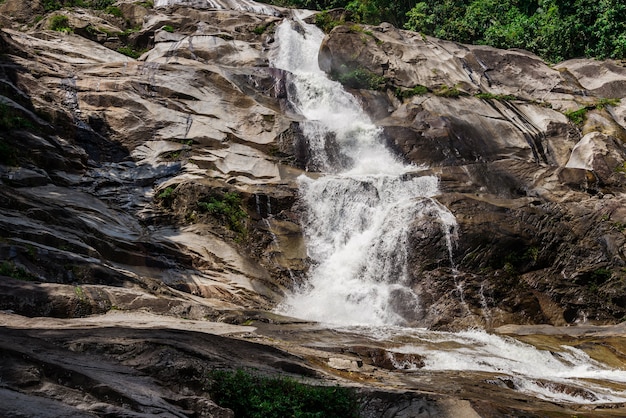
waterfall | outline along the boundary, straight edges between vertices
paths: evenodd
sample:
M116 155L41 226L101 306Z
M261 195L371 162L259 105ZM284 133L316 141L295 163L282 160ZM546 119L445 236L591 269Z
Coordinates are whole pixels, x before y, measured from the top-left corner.
M317 54L324 35L319 29L296 18L292 21L286 20L275 30L278 49L272 61L273 66L289 73L288 99L291 108L304 118L301 127L309 146L314 165L326 174L316 179L303 176L299 178L300 195L306 209L303 225L307 242L308 254L313 263L307 283L286 296L279 309L289 315L331 324L361 325L407 324L419 319L419 296L411 289L408 270L408 242L412 223L426 217L438 219L446 237L451 242L456 223L453 215L432 198L438 193L438 178L419 174L419 167L402 163L382 144L380 131L363 111L356 99L318 68Z

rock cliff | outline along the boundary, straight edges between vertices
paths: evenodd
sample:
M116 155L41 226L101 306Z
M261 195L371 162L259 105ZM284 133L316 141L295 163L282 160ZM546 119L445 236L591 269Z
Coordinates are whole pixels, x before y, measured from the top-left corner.
M185 381L175 369L203 371L202 361L325 377L347 378L349 368L333 367L328 355L305 346L306 336L293 337L302 347L289 354L290 345L275 342L284 332L273 328L254 336L251 327L211 328L195 342L181 322L271 323L285 321L265 313L275 307L285 291L304 281L309 263L299 220L302 212L295 179L302 174L315 175L299 125L299 117L286 107L285 74L269 66L274 28L290 11L248 2L161 1L151 2L117 1L115 12L75 7L49 12L45 2L6 0L0 4L0 260L3 354L13 364L0 366L6 413L34 393L33 416L50 409L50 416L86 416L102 414L151 414L229 416L229 412L203 399L203 389ZM455 44L396 29L386 23L374 28L347 24L330 31L318 56L322 69L351 87L396 154L440 177L441 194L435 198L453 212L458 222L451 256L444 235L427 219L416 219L410 241L410 281L425 305L414 325L451 330L479 325L490 329L506 324L618 324L626 313L626 146L626 69L621 62L573 60L550 67L528 52ZM411 412L423 407L452 416L454 408L496 414L499 407L484 399L471 407L453 397L453 387L441 397L402 398ZM62 358L77 351L84 367L96 357L106 365L81 377L65 378L80 367ZM135 332L119 312L142 312L147 325L162 328L153 339L145 329ZM384 410L405 394L370 394L365 397ZM146 374L173 387L140 389ZM358 379L375 381L381 365L370 359L371 374ZM114 390L116 382L133 389L123 395ZM517 399L510 411L530 411ZM16 345L44 347L43 354ZM168 354L179 359L172 364L163 359ZM556 408L545 403L538 410ZM479 399L477 391L465 396ZM127 376L118 382L111 375ZM62 330L74 326L77 333Z

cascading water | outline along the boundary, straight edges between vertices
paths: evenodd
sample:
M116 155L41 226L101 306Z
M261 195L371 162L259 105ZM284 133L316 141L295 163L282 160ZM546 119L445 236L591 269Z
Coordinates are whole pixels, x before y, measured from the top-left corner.
M362 325L404 324L418 319L419 298L408 285L407 262L407 243L411 224L423 216L438 218L448 237L456 224L452 214L432 198L438 191L438 179L433 176L419 176L417 167L400 163L381 143L379 130L362 110L355 98L344 90L340 84L329 79L317 66L317 53L324 35L316 27L297 21L286 21L277 28L276 37L279 47L273 65L290 73L290 105L305 118L301 126L316 166L329 173L317 179L302 176L299 181L302 200L307 209L304 225L309 255L314 264L307 284L286 297L282 305L283 312L295 316L331 324Z
M432 197L438 193L438 179L431 176L420 176L417 167L401 164L380 142L379 131L361 109L354 97L344 91L341 85L328 79L317 65L317 55L323 36L320 30L297 19L293 21L285 20L276 30L277 50L273 62L274 67L285 70L290 77L289 98L291 108L303 117L301 128L307 140L314 166L327 174L315 179L305 176L299 178L301 198L307 209L303 223L310 257L313 261L307 284L287 295L279 310L293 316L336 326L346 325L351 333L359 324L358 333L375 337L379 333L393 351L423 356L427 371L463 371L493 374L495 383L504 381L506 386L537 397L565 403L601 403L626 401L624 372L595 361L579 349L564 346L560 352L541 350L513 339L476 331L444 333L412 328L397 327L418 318L419 296L409 287L406 250L411 224L425 218L439 221L452 258L456 227L455 217ZM403 342L393 349L395 337Z

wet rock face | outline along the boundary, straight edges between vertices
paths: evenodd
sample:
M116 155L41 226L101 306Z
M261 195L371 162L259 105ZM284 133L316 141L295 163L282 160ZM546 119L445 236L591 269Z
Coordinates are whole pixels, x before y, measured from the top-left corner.
M6 262L1 274L27 283L15 289L48 282L50 296L40 309L7 291L2 307L29 315L81 316L123 306L195 316L215 315L214 309L241 307L272 308L286 289L302 282L308 267L295 179L303 171L319 171L309 152L297 119L293 120L286 100L289 74L269 67L273 27L280 22L282 11L245 4L243 11L224 1L219 8L195 7L204 2L161 2L154 9L132 2L120 2L121 11L139 30L128 31L127 22L94 10L65 10L74 34L46 31L51 15L26 31L19 25L42 7L9 0L0 5L8 23L2 33L4 91L1 98L6 115L0 175L3 187L0 193L2 236L0 253ZM427 167L442 180L439 201L455 214L458 224L451 237L433 219L415 219L410 240L410 284L421 297L422 306L410 316L412 324L440 328L455 328L478 324L489 327L507 323L570 323L586 319L610 322L623 318L624 217L625 105L618 102L626 75L618 63L574 60L551 68L530 53L444 42L384 25L368 28L338 26L325 39L318 59L323 70L337 77L361 70L385 79L375 89L353 90L381 129L384 142L408 162ZM339 164L351 157L339 153L333 138L327 138L329 155ZM144 53L138 60L116 52L123 45ZM564 113L583 108L583 117L574 124ZM169 300L168 308L149 299L155 292ZM101 286L87 289L85 299L75 293L83 286ZM398 292L397 311L403 312L402 294Z
M268 68L267 50L278 13L259 14L242 10L201 10L190 8L156 9L132 2L122 2L119 9L135 27L127 32L127 21L95 9L64 9L56 13L66 15L74 33L47 31L53 15L49 13L27 32L19 24L44 11L37 2L5 1L0 7L9 20L1 35L3 89L0 98L3 117L0 204L2 275L26 282L3 294L2 307L27 315L80 316L133 306L165 313L196 316L211 315L213 307L270 307L279 300L284 288L300 278L308 266L297 214L293 209L297 187L293 180L299 173L288 146L281 152L278 142L294 143L298 125L280 112L280 91L274 89L276 74ZM137 50L150 49L139 61L116 52L121 47ZM164 304L152 302L154 293L164 296ZM22 300L22 293L32 291L33 298ZM233 197L227 205L223 197Z
M414 286L424 305L416 323L437 328L463 328L475 321L488 327L503 323L570 323L583 320L616 321L626 314L615 297L623 292L625 253L621 213L614 212L624 203L625 120L623 114L626 104L616 100L626 79L624 69L618 63L572 60L550 68L537 57L522 51L502 51L487 47L459 45L382 25L377 27L344 26L335 28L325 39L319 57L320 66L331 75L344 79L356 70L385 78L376 90L354 90L371 116L383 127L384 141L408 162L431 167L430 172L440 175L442 193L437 199L453 212L458 222L457 237L449 249L443 234L416 222L411 243ZM573 123L564 113L581 109L582 118Z

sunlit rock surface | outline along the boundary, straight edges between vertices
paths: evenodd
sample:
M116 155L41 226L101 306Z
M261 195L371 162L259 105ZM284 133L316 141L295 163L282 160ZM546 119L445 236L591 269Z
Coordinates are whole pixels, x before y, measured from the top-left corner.
M397 29L385 24L375 27L339 26L323 42L318 62L329 73L348 79L358 70L386 78L378 91L354 90L377 123L382 126L389 146L415 165L426 165L441 177L442 194L437 198L455 214L459 227L451 261L444 245L420 239L419 227L413 241L415 256L413 264L414 282L430 311L424 312L423 325L465 328L477 319L488 327L504 323L570 323L589 320L612 321L624 317L624 238L620 206L624 205L625 120L621 100L626 73L621 63L574 60L551 67L532 54L519 50L502 51L487 47L460 45ZM568 119L565 113L584 108L579 126ZM425 88L415 95L410 90L420 86ZM464 304L456 303L462 295Z
M399 352L402 340L391 343L343 334L269 314L287 290L303 283L310 264L300 222L302 211L296 179L306 169L315 171L296 113L286 106L286 73L269 67L274 41L273 29L289 11L245 1L155 1L153 9L132 1L117 2L125 20L90 9L63 10L74 33L48 31L52 16L39 1L6 0L0 4L0 103L2 114L0 180L1 341L0 416L96 416L101 415L232 416L207 398L202 379L208 367L255 367L269 374L286 373L344 384L362 384L363 416L412 416L427 410L433 416L544 416L549 415L624 416L624 408L564 406L511 391L515 383L479 373L414 373L424 365L421 356ZM481 326L523 338L558 352L561 342L581 347L614 367L624 367L623 327L607 328L574 341L565 337L546 340L545 333L566 334L561 328L523 328L534 325L612 324L623 320L626 305L624 180L626 104L607 100L625 97L626 74L621 63L573 60L551 67L529 53L444 42L384 25L377 27L338 26L326 39L318 59L323 69L336 75L360 68L386 78L384 88L353 91L377 125L381 126L386 144L404 160L439 176L441 193L433 198L454 214L459 225L450 248L440 227L426 216L411 223L409 266L411 285L421 304L412 325L453 330ZM245 214L240 227L198 205L235 193ZM576 126L563 113L588 106L583 122ZM136 50L138 59L117 52L126 45ZM418 85L428 88L425 94L405 94ZM578 390L564 385L561 392Z

